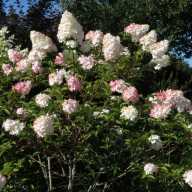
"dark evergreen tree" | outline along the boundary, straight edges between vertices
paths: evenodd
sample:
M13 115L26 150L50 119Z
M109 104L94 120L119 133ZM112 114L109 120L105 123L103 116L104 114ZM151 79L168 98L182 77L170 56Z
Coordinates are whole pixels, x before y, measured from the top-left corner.
M8 0L6 3L7 7L6 8L6 18L5 18L5 1L0 1L1 17L1 25L8 25L15 34L20 43L26 45L28 36L30 30L39 30L54 36L56 31L59 19L61 15L62 9L68 9L73 12L83 25L86 31L93 29L100 29L105 32L111 31L112 33L117 34L119 30L121 30L129 23L135 22L138 23L147 23L157 30L160 36L169 39L171 43L170 49L178 56L185 57L190 57L192 54L192 31L192 24L191 20L192 16L192 2L189 0L161 0L157 1L153 0L149 0L145 1L141 0L134 1L130 0L73 0L45 0L33 1L29 0L25 1L12 1ZM18 22L10 22L12 16ZM14 3L14 10L12 9L10 15L10 8ZM15 30L16 27L19 30ZM47 31L48 27L50 31Z

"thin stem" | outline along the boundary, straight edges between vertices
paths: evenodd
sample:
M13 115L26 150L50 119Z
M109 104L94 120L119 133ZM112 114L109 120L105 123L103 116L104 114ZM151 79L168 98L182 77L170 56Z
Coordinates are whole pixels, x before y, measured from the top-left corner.
M106 182L105 184L102 192L104 192L108 189L110 185Z
M48 170L49 184L49 191L52 191L52 182L51 169L51 164L50 157L48 157Z
M47 180L47 176L46 167L42 162L40 157L38 153L38 160L40 161L37 161L39 164L42 170L42 172L44 176L45 180Z
M47 187L48 185L48 178L47 180L48 176L47 171L46 172L46 167L42 162L39 154L37 155L38 157L38 161L33 158L32 159L36 161L38 163L39 163L40 166L45 180Z
M76 168L75 164L75 160L73 159L74 160L69 160L69 180L68 187L68 191L71 192L73 191L73 187L75 175Z

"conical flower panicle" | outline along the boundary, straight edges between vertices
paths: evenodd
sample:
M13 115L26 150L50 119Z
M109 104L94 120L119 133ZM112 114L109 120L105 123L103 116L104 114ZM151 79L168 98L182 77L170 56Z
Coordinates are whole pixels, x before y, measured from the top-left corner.
M67 40L72 39L76 40L79 44L82 44L84 38L84 34L82 26L81 26L73 15L69 11L65 11L63 15L62 16L58 29L58 31L57 36L60 43L66 43Z

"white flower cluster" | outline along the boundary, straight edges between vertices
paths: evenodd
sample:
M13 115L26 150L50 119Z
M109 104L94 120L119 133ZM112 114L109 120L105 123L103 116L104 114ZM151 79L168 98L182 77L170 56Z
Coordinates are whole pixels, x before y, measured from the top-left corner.
M6 184L7 180L6 177L1 174L0 175L0 192Z
M49 75L49 84L50 86L57 85L61 85L63 82L66 72L64 69L59 69L61 70L57 70L57 71L50 74Z
M169 63L170 57L167 55L166 54L168 50L169 45L169 41L167 40L162 40L162 41L155 43L151 45L150 44L149 50L152 55L153 59L152 60L153 63L156 63L156 66L154 67L156 70L160 70L160 69L169 65Z
M185 171L184 175L183 173L183 178L186 184L188 184L191 188L192 186L192 170L187 170L189 171Z
M32 63L32 70L35 74L40 73L41 73L43 69L41 64L42 60L46 57L47 53L53 52L57 52L57 48L55 44L53 42L51 38L39 32L35 31L31 31L30 33L30 37L32 44L32 49L29 53L28 58L27 56L27 60L31 65Z
M35 100L36 104L40 107L43 108L47 107L51 98L49 95L42 93L38 93L40 94L36 95Z
M166 104L161 104L163 105L157 104L155 105L153 105L150 112L150 116L153 118L159 119L158 118L164 119L167 118L167 117L170 113L172 109L171 106L172 105Z
M72 113L76 112L79 105L78 101L73 99L67 99L69 100L65 100L62 105L63 109L64 112L68 114L72 114Z
M138 112L136 108L132 105L131 105L127 107L123 107L121 110L121 114L120 117L125 120L129 120L132 121L136 120L136 119L138 116Z
M4 36L3 37L7 34L9 33L8 28L5 26L1 28L0 31L0 36Z
M152 163L147 163L146 165L145 163L144 170L147 176L148 175L152 175L158 173L159 167L156 165Z
M29 52L28 56L28 60L32 63L37 62L41 62L46 56L46 52L41 50L40 48L40 50L34 49L33 49Z
M10 135L19 135L20 132L24 129L25 125L22 121L21 123L19 120L16 120L8 119L3 122L2 126L7 133L8 131Z
M164 55L158 58L155 58L151 61L156 64L154 68L156 70L160 70L160 69L168 66L170 62L170 58L169 55Z
M108 114L109 114L110 110L108 109L102 109L102 111L97 111L93 112L93 116L97 118L99 117L103 117Z
M53 122L53 117L51 115L47 114L45 115L41 115L40 117L36 118L34 122L33 123L33 128L35 132L38 136L43 138L44 137L49 136L47 135L52 135L54 131Z
M17 116L23 118L27 117L27 112L24 108L20 107L21 108L17 108L16 111Z
M169 45L169 41L167 40L162 40L162 41L152 44L149 46L149 50L151 53L154 59L159 58L160 58L164 55L165 55L168 50Z
M69 40L67 41L66 42L66 46L69 48L73 49L77 47L78 45L76 41L74 40Z
M31 31L30 33L30 37L32 44L32 50L38 50L46 53L53 52L57 52L57 48L53 42L51 38L39 32L35 31Z
M147 50L149 47L151 45L157 42L157 34L155 30L151 30L151 31L139 39L139 41L142 46L143 50Z
M108 61L114 60L118 58L120 55L122 50L122 46L120 42L120 37L118 36L114 36L109 33L108 33L104 35L103 42L103 48L102 48L105 60Z
M162 145L163 147L162 142L159 135L151 135L148 139L149 143L151 144L151 148L155 150L155 151L159 151L162 147Z
M57 36L60 43L65 42L70 39L78 40L76 41L81 45L84 37L84 33L82 27L78 22L76 19L70 12L67 11L66 10L62 16L58 29L58 31Z

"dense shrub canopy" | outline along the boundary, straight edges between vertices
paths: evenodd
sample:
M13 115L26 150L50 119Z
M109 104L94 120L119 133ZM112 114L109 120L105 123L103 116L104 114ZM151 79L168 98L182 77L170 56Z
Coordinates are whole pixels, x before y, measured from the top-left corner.
M84 36L83 28L69 11L65 11L60 22L57 35L59 46L59 50L50 37L36 31L30 31L30 38L32 45L32 50L21 50L19 46L10 49L13 39L6 40L7 30L3 28L0 34L1 71L0 88L0 108L1 112L0 121L2 127L0 131L0 187L3 187L3 191L85 191L111 191L152 192L163 191L167 192L184 191L190 191L192 186L191 161L191 123L192 105L186 94L186 79L190 81L190 71L185 70L183 64L168 55L168 41L160 39L155 31L149 32L150 25L142 25L133 23L127 26L120 36L115 36L98 30L89 32ZM186 74L185 78L176 76L178 72Z

